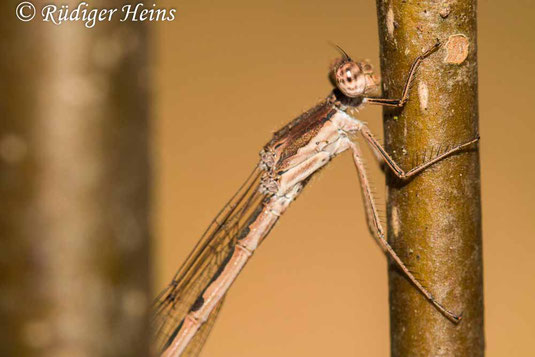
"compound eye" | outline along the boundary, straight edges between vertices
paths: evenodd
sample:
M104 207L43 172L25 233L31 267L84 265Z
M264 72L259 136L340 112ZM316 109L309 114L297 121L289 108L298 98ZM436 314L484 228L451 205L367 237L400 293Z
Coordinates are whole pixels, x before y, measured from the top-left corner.
M336 76L337 86L343 94L349 97L355 97L362 94L363 90L361 80L358 80L360 75L361 75L361 71L357 64L353 62L346 62L341 65L336 72Z

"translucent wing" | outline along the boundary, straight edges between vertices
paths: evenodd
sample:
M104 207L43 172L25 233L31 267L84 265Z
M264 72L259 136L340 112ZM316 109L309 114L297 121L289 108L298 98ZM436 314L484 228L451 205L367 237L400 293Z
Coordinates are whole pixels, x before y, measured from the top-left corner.
M207 321L201 326L199 330L194 337L185 350L182 355L184 357L198 357L204 345L211 330L217 319L219 313L221 309L225 296L220 302L219 302L211 313Z
M238 191L223 208L212 222L184 263L180 268L169 285L159 294L154 303L153 324L155 335L155 344L158 351L163 351L173 339L178 327L196 300L218 272L246 227L247 223L262 206L265 196L258 191L262 171L256 167L252 173ZM202 334L205 339L210 330L208 323ZM221 305L219 305L209 319L214 320ZM187 356L197 356L191 353Z

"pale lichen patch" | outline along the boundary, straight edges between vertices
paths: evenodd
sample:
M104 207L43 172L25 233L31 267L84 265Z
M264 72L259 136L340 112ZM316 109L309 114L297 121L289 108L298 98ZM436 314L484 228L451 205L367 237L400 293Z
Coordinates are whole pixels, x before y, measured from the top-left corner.
M391 224L393 231L394 236L396 239L399 235L400 229L400 225L399 212L397 207L395 205L392 209L391 220Z
M391 3L390 5L386 15L386 24L388 33L391 38L393 37L394 30L395 26L394 19L394 14L393 9Z
M446 45L446 56L444 60L446 63L453 64L460 64L464 62L468 55L469 47L469 43L468 39L465 35L461 34L458 34L450 36Z
M444 19L448 17L450 15L451 11L451 7L448 1L445 1L441 6L439 11L439 15Z
M420 81L419 85L418 86L418 92L420 104L420 107L422 111L426 111L428 108L429 94L429 90L427 85L424 81Z

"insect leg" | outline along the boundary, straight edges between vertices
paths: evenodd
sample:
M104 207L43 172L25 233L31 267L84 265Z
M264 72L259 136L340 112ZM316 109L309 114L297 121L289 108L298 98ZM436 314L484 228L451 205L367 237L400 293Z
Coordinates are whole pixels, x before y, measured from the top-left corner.
M475 138L467 142L455 146L441 154L407 171L405 171L398 165L377 140L366 126L363 126L361 130L362 134L374 151L380 154L387 164L400 179L406 179L414 175L447 156L460 151L470 145L476 142L480 139L479 135Z
M417 57L412 64L404 87L402 95L400 99L374 98L364 98L364 102L371 104L378 105L393 107L403 107L409 98L409 91L416 72L422 61L437 50L441 45L438 39L434 46L432 47L423 54Z
M386 240L384 230L380 222L376 208L376 205L370 187L366 172L358 146L347 138L348 144L352 151L354 162L358 172L368 219L369 228L373 235L387 254L393 259L409 279L424 296L442 313L453 322L458 323L461 319L461 315L457 315L452 312L436 301L430 292L416 279Z

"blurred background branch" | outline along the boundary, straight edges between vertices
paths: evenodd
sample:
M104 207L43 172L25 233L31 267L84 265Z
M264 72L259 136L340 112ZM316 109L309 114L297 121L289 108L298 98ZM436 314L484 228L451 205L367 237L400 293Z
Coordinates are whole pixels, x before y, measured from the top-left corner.
M1 45L0 70L0 233L3 239L0 254L0 356L30 356L70 357L77 356L148 356L147 304L150 300L148 252L149 174L148 137L149 97L147 60L148 46L146 26L138 23L102 23L92 29L85 28L82 23L55 25L38 21L24 24L14 16L17 2L5 1L0 4L0 12L5 15L0 22ZM91 6L122 6L120 1L94 1ZM70 7L78 2L66 1Z
M389 270L391 335L391 356L482 356L484 352L480 177L478 150L473 148L442 160L408 182L401 182L392 175L388 175L388 212L389 240L402 259L407 263L439 302L455 312L464 314L460 324L455 325L438 312L409 282L394 266ZM430 157L442 148L469 141L478 135L476 16L476 0L410 2L377 0L381 49L381 65L385 97L399 97L411 61L434 43L437 37L445 44L441 49L422 64L411 92L411 99L403 110L384 110L385 145L394 158L408 169Z

